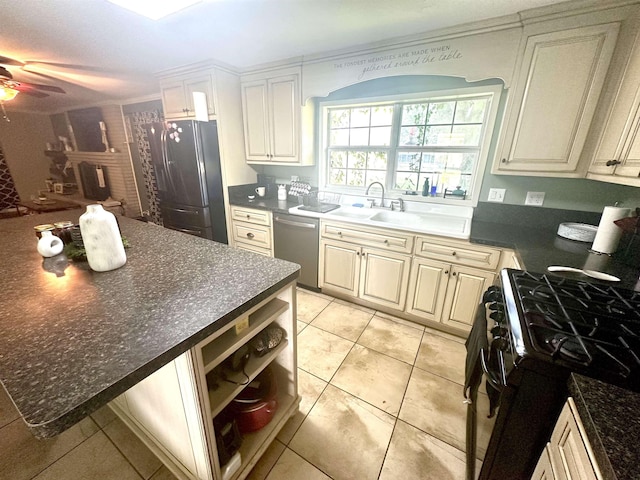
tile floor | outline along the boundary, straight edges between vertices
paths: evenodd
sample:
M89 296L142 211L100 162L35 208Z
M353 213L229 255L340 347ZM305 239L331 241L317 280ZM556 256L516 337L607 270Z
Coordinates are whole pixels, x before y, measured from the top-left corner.
M324 480L464 479L464 453L466 406L462 401L465 350L462 339L324 295L298 289L298 352L300 411L289 421L249 476L249 480ZM0 388L0 480L114 479L174 480L173 476L106 406L56 438L44 441L35 439L24 425L4 391ZM479 414L479 457L483 455L493 423ZM481 393L479 408L487 412L487 397Z

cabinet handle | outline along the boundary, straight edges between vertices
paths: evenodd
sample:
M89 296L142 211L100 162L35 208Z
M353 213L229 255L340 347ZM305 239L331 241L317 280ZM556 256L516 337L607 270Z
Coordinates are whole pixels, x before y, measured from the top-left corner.
M250 215L248 213L246 216L247 219L250 219Z
M454 270L452 273L452 277L453 275L455 277L457 274Z
M360 251L356 252L357 256L360 256L360 252L358 252Z
M606 166L613 166L621 164L622 162L618 160L610 160L606 162Z
M384 243L388 245L389 244L389 240L387 238L386 240L385 238Z
M449 271L447 270L445 270L444 273L446 275L448 275Z
M503 163L507 163L507 162L506 158L504 158L500 161Z
M457 252L455 251L453 251L452 254L452 256L456 256Z
M337 233L338 236L342 236L342 232L340 231L338 232Z
M247 237L251 239L255 237L256 236L252 233L250 232L246 234Z

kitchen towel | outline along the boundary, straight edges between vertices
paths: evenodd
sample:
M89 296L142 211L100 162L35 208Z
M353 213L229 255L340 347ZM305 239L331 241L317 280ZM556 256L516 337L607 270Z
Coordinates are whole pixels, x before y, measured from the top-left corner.
M592 251L602 253L611 254L616 251L622 232L620 228L614 224L614 221L627 217L630 212L630 208L614 207L605 207L602 215L594 241L592 247Z

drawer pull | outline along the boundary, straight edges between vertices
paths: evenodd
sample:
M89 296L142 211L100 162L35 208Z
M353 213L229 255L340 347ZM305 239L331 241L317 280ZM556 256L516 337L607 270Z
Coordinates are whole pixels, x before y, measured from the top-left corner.
M389 240L387 238L386 240L385 238L384 243L388 245L389 244Z
M250 219L251 217L248 213L246 216L247 219Z
M342 232L340 231L338 231L337 234L338 236L342 236Z
M452 254L452 256L456 256L457 252L453 251Z
M256 236L252 233L250 232L246 234L247 237L251 239L252 239Z
M621 164L622 162L618 160L610 160L606 162L606 166L613 166Z

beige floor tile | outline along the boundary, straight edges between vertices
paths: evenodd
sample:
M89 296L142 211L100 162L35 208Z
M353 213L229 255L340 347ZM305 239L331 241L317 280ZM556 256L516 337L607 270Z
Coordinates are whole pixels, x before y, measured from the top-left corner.
M408 320L380 311L376 311L375 314L378 317L385 318L418 330L423 331L425 330L425 326L412 321Z
M377 479L392 432L395 421L394 417L332 386L328 385L294 437L290 445L291 449L335 480L357 479L362 480L373 480Z
M106 426L117 418L117 416L110 407L106 405L91 414L91 418L97 423L100 428L104 428Z
M287 448L280 457L266 480L332 480L328 476L298 455Z
M446 332L429 327L425 327L425 332L454 341L458 343L464 344L467 336L463 337Z
M302 369L298 369L298 392L301 398L298 411L294 416L290 418L276 438L285 444L289 443L311 409L325 388L328 383L315 376L308 373Z
M297 331L298 335L300 333L306 328L308 324L305 323L300 321L297 321Z
M463 403L462 385L414 367L398 418L463 451L465 450L466 428L466 415L467 405ZM487 419L484 412L488 412L488 400L485 394L478 394L478 406L479 412L478 419L477 458L483 458L493 425L495 419Z
M90 418L86 418L63 433L50 439L37 439L28 429L22 419L15 420L0 430L0 475L4 478L14 480L30 479L39 473L69 452L99 430L98 426Z
M118 449L127 459L141 476L146 479L150 478L160 467L162 463L128 427L118 417L103 429L104 432L110 439Z
M370 322L356 343L410 364L414 363L423 333L419 330L386 318L379 317L377 313Z
M315 327L309 324L298 336L298 367L326 381L330 380L354 344L354 343Z
M333 302L322 311L310 324L314 326L344 338L355 342L367 326L373 315L373 311L364 311L351 304L346 304Z
M345 300L339 298L335 298L333 301L338 304L350 307L370 314L372 315L376 313L376 311L375 310L358 304Z
M34 478L34 480L57 480L69 478L76 480L141 480L140 476L109 440L103 432L99 431Z
M398 414L412 369L411 365L359 345L355 345L350 352L332 379L331 384L395 416Z
M277 440L274 440L248 475L247 480L265 480L276 463L286 448L285 445Z
M449 445L404 422L399 420L394 430L389 449L385 459L379 480L414 479L461 480L465 478L465 463L464 453Z
M168 468L163 465L157 470L149 480L177 480L177 477L174 476Z
M464 345L453 340L426 332L423 337L415 364L415 366L460 384L464 386L464 373L466 354L466 350Z
M329 297L325 298L311 293L304 290L298 289L297 292L297 319L302 322L309 323L322 311L330 304L332 300Z
M10 398L2 386L0 384L0 428L1 428L15 420L19 418L20 416L18 412Z

